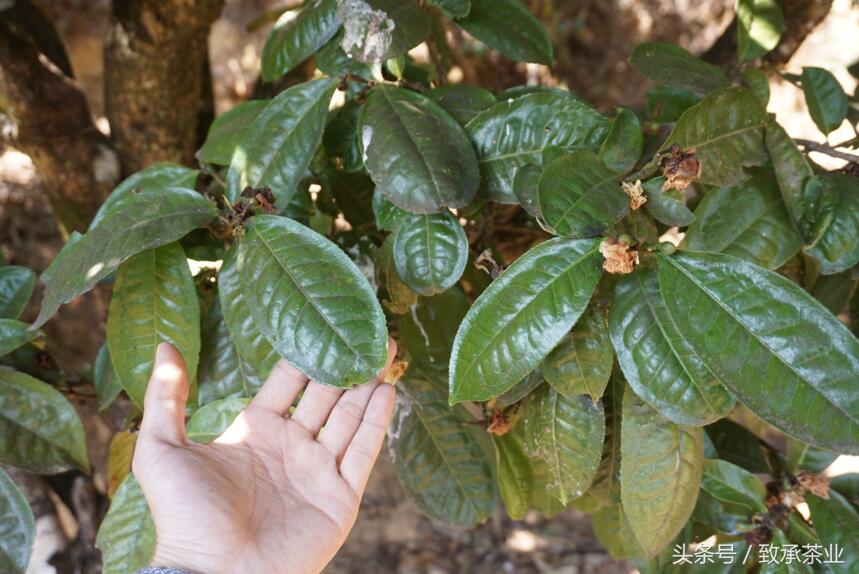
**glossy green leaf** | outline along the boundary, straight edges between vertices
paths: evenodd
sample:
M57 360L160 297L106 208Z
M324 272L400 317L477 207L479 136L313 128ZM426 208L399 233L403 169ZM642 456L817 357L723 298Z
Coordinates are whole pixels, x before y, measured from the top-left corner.
M278 94L259 114L250 126L232 156L227 179L227 195L232 202L237 201L243 189L249 186L255 188L267 186L271 188L276 198L276 207L281 210L290 200L322 139L329 102L336 87L335 81L331 79L320 79L296 85Z
M398 479L406 491L424 513L435 519L454 526L469 527L485 521L494 511L498 498L493 457L487 434L479 427L472 424L473 418L463 406L448 407L445 392L436 386L413 375L407 376L398 383L399 392L392 421L388 430L388 448Z
M337 0L312 0L305 3L298 13L286 12L278 19L265 42L262 50L260 66L263 80L272 81L292 70L312 55L334 36L341 27L336 12L338 4Z
M635 166L641 155L643 147L643 136L639 120L635 113L625 108L619 108L617 114L613 120L608 134L600 149L599 155L605 165L610 169L621 174L628 172Z
M392 313L399 315L407 313L418 300L418 295L407 286L397 273L393 255L394 235L390 235L376 252L374 258L374 268L376 281L379 285L380 291L379 297L383 305Z
M599 240L575 240L556 238L539 245L518 259L481 294L464 319L456 336L451 358L450 403L466 400L484 400L498 396L518 382L537 367L545 356L560 342L585 310L602 272L602 258L598 250Z
M474 151L463 128L437 104L425 96L403 88L387 86L378 86L371 91L364 109L361 121L361 137L366 167L377 187L387 198L400 208L416 213L431 213L440 211L445 207L463 207L473 199L479 186L479 172Z
M9 574L25 574L30 559L36 535L34 516L24 496L15 483L4 470L0 467L0 569Z
M90 230L97 226L103 219L108 211L112 209L115 204L129 195L142 191L157 190L176 187L193 189L199 174L198 170L175 164L167 163L158 163L147 167L123 180L108 196L89 225Z
M539 369L535 369L512 387L494 400L494 407L502 409L513 405L519 402L539 386L546 381Z
M549 65L552 60L552 46L546 29L523 4L520 0L471 0L471 9L467 17L459 19L455 22L472 36L490 47L495 49L512 60L539 63Z
M776 0L737 0L737 51L740 62L752 60L762 56L774 49L778 43L784 25L782 12Z
M706 427L706 432L711 440L716 452L714 456L739 466L753 473L770 473L771 470L757 436L740 424L727 419L722 419Z
M337 9L337 16L343 24L344 35L341 41L341 48L357 61L367 63L379 63L403 55L426 39L430 30L428 15L423 11L415 0L342 0Z
M675 143L685 150L694 148L702 169L701 177L696 180L700 183L721 186L735 185L750 177L743 167L762 165L768 158L764 144L764 126L768 120L766 111L754 94L743 88L731 87L717 90L683 113L660 150L665 151Z
M430 0L430 3L437 5L451 18L460 18L468 15L471 9L471 0Z
M193 281L184 252L178 242L158 248L145 251L136 255L121 265L118 271L110 306L107 325L107 340L114 369L123 387L135 404L142 407L144 396L153 367L158 344L168 342L181 352L187 366L192 400L196 395L196 375L200 349L200 319L199 306Z
M775 120L771 119L766 123L765 142L777 179L782 197L796 229L808 240L812 239L813 223L810 218L810 206L804 190L807 182L814 174L809 162L783 128Z
M239 104L217 117L210 126L204 144L196 153L196 158L201 162L219 165L229 165L236 149L242 142L250 126L268 104L269 100L251 100Z
M859 473L850 473L837 476L831 478L830 491L835 490L840 494L850 503L859 510Z
M453 288L432 297L420 297L415 304L410 307L409 311L401 316L399 322L401 341L410 355L410 364L428 377L431 382L446 388L449 377L448 366L455 335L470 306L468 299L458 288Z
M0 356L3 356L28 343L38 336L39 332L35 330L31 330L27 324L13 319L0 319Z
M141 487L133 475L129 474L120 486L111 502L110 508L99 528L95 546L102 552L103 574L126 574L148 566L154 555L156 539L155 527Z
M337 169L352 172L362 169L364 162L360 142L358 137L361 111L361 106L354 100L349 100L342 106L333 111L323 135L323 143L326 154Z
M769 102L770 94L769 81L767 75L763 72L756 68L748 68L741 73L743 82L755 95L765 107Z
M381 230L390 231L396 231L400 224L410 213L398 207L388 200L379 190L375 190L373 195L372 206L377 228Z
M812 495L808 495L807 499L815 529L823 546L836 545L843 553L839 558L844 562L838 566L838 571L854 574L859 571L859 538L857 534L859 530L859 511L851 506L838 492L830 490L828 501Z
M696 219L686 231L685 245L689 250L726 253L747 259L763 267L775 269L781 266L802 248L802 239L795 230L781 197L776 179L768 171L756 171L752 178L738 185L710 190L695 210Z
M465 268L468 258L468 240L460 223L449 211L424 215L416 214L409 214L397 229L393 250L394 261L398 274L411 289L422 295L428 296L443 292L458 282Z
M625 276L617 283L609 316L609 329L619 363L627 380L637 395L667 418L679 424L699 426L713 422L728 414L736 401L687 342L668 312L655 271L640 267L635 273Z
M239 251L238 268L244 296L258 327L281 356L317 382L339 386L349 386L370 380L384 367L387 355L387 336L384 315L366 278L344 252L329 240L297 222L277 216L260 215L253 218Z
M785 466L788 471L795 473L799 470L804 470L816 473L821 473L835 461L839 457L838 453L810 445L788 436L785 457Z
M100 224L78 239L69 241L54 261L42 275L40 280L46 285L41 311L33 327L40 327L65 303L90 289L99 281L114 272L123 261L138 253L176 241L195 228L204 226L217 216L217 210L211 202L193 190L181 188L161 188L128 194L116 203L115 208L106 213Z
M665 180L662 176L649 180L643 184L647 200L644 206L648 213L658 221L669 226L685 227L695 221L695 215L686 205L684 192L675 190L663 191L662 186Z
M464 126L479 113L495 104L497 100L491 92L482 87L461 84L437 87L425 93L463 126Z
M678 87L662 84L658 84L647 91L647 116L652 122L667 123L674 122L690 107L700 101L700 97L694 93Z
M539 166L532 164L526 164L517 169L514 179L513 186L513 193L520 205L529 213L537 218L542 219L542 215L539 202L539 183L542 176L542 170Z
M859 260L859 180L854 176L838 173L823 173L813 177L807 182L805 194L817 207L814 211L815 226L813 232L814 242L804 250L820 262L822 274L829 275L841 272L854 266Z
M602 447L601 458L592 484L586 495L594 499L596 506L603 506L620 501L621 430L622 426L622 405L624 392L628 392L625 382L618 372L614 372L602 399L605 413L605 436Z
M531 459L525 449L520 434L513 432L509 432L501 436L492 436L496 451L499 490L508 514L514 520L522 520L530 506L534 491L534 480Z
M592 306L579 319L571 331L543 360L541 370L547 382L560 393L568 397L585 393L595 402L600 399L608 383L612 368L614 356L604 314L596 307Z
M220 299L216 298L202 318L201 331L201 345L198 378L199 403L203 406L216 400L237 397L253 397L264 382L255 364L249 363L242 358L234 344L223 315Z
M544 150L555 147L568 151L579 149L598 150L610 130L610 122L590 106L566 92L554 91L534 93L511 99L503 100L477 115L466 127L476 147L482 178L482 188L488 199L508 203L517 203L512 188L516 171L522 166L528 164L542 165Z
M651 557L672 541L691 515L698 493L703 463L703 433L702 429L673 424L641 401L635 394L626 392L623 401L621 452L621 497L623 508L635 537L646 557Z
M110 356L108 344L105 341L100 348L96 357L93 368L93 383L100 410L105 410L116 398L122 390L122 386L115 372Z
M330 77L338 77L351 74L367 78L371 78L370 66L364 63L358 61L348 56L343 50L341 45L345 33L341 30L318 51L314 57L314 63L319 70Z
M548 464L542 459L538 457L531 457L532 468L534 484L531 502L531 507L549 517L554 516L566 508L557 498L557 482L554 477Z
M235 419L250 403L250 398L236 397L216 400L196 410L186 425L187 438L198 443L208 443L213 441L229 427Z
M17 319L24 310L31 297L35 284L35 275L33 271L25 267L15 266L1 266L0 271L0 319Z
M60 392L47 384L25 374L0 366L0 464L6 464L32 472L47 474L57 473L75 467L88 472L89 468L83 426L74 408Z
M811 292L812 296L826 306L833 314L838 315L847 309L851 297L856 291L856 282L852 276L852 270L849 269L836 274L820 276L815 283Z
M528 395L522 402L521 411L525 448L530 455L540 458L548 464L553 478L554 493L562 504L566 504L584 494L593 480L600 461L605 430L605 421L603 407L584 395L565 397L548 385L543 385Z
M848 99L842 87L832 73L824 69L815 67L804 67L801 77L801 85L810 114L818 129L826 135L838 128L847 116L848 106Z
M714 90L727 86L729 82L723 72L718 68L697 58L681 47L671 44L659 42L648 42L639 45L635 48L630 58L629 63L639 70L644 75L656 81L685 89L702 96Z
M251 312L242 287L237 265L238 246L234 245L226 254L218 275L218 292L222 313L233 344L242 364L251 366L261 379L267 377L280 357L262 333ZM200 388L200 397L202 404L211 391Z
M701 478L701 488L709 494L719 500L730 504L744 507L750 516L757 512L766 512L765 499L767 495L763 482L746 470L726 461L709 459L703 463L703 474Z
M580 150L558 158L545 166L539 185L539 199L540 211L549 226L559 234L572 237L589 237L599 234L624 216L629 207L629 197L620 189L620 175L605 165L599 157L590 151Z
M800 288L784 277L732 256L700 253L679 253L672 257L659 256L659 283L666 307L678 330L706 365L736 397L762 418L786 432L807 442L847 453L859 453L859 395L853 383L859 368L859 343L841 322Z

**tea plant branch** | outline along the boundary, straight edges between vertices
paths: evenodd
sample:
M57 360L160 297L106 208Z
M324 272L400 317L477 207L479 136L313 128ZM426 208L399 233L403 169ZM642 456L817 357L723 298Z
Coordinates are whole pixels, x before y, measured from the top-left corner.
M852 154L838 150L833 147L826 144L818 143L811 140L796 138L793 140L799 145L810 151L814 151L847 161L859 163L859 155Z

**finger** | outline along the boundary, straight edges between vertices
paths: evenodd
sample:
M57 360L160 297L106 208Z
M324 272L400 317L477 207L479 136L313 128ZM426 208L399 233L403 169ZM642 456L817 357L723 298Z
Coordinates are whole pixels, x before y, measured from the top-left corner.
M277 413L281 416L285 416L298 395L306 386L308 379L304 374L284 360L280 360L276 364L268 378L252 401L252 406L269 410Z
M363 494L364 489L383 443L387 427L392 415L396 391L393 385L379 384L375 390L365 411L364 417L355 435L346 450L340 466L341 475L359 497Z
M347 447L352 440L363 419L364 413L368 403L377 385L384 381L396 355L396 343L389 337L388 344L388 356L385 367L377 375L376 379L346 391L337 402L319 434L318 441L334 454L339 464Z
M162 343L157 346L153 371L145 394L144 405L144 414L140 431L140 439L154 439L177 444L185 443L185 408L189 391L186 366L181 353L168 343Z

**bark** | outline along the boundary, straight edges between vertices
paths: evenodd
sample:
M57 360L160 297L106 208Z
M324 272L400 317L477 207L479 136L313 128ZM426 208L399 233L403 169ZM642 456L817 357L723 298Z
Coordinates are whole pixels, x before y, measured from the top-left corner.
M85 97L67 74L70 70L67 57L55 32L41 14L25 0L18 0L11 9L0 11L0 110L12 118L18 133L12 137L14 145L32 158L49 197L55 215L66 231L84 231L103 200L116 183L119 174L117 160L108 140L94 125Z
M123 173L127 175L155 162L168 161L194 165L201 103L205 102L203 74L199 73L207 60L209 29L221 11L223 0L125 0L114 3L105 46L105 102L113 139L120 156Z

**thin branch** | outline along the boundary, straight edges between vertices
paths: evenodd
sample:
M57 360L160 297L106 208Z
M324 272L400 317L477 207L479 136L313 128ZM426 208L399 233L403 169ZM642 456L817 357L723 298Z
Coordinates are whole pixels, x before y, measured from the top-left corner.
M824 154L851 162L859 163L859 155L843 152L828 145L819 143L809 140L794 138L795 143L805 148L806 150L819 152Z

